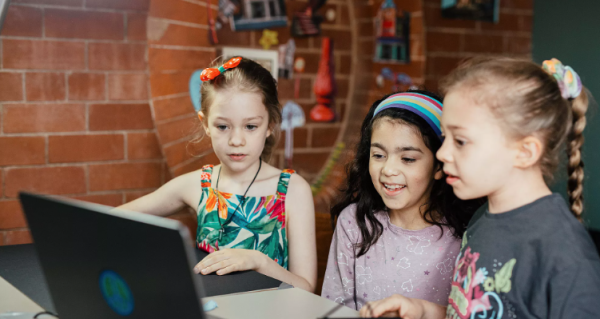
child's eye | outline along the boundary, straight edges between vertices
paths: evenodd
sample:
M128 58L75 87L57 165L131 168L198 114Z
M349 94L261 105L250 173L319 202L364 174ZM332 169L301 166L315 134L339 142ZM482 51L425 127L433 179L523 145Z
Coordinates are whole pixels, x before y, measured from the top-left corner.
M376 159L380 159L384 158L384 155L378 154L373 154L372 157Z
M416 159L410 158L402 158L403 161L407 163L412 163L416 161Z
M455 139L455 142L457 146L461 147L465 145L467 143L464 141L459 139Z
M225 125L216 125L217 129L221 131L223 131L227 129L227 126Z
M247 129L252 131L258 128L258 126L256 125L247 125L246 127Z

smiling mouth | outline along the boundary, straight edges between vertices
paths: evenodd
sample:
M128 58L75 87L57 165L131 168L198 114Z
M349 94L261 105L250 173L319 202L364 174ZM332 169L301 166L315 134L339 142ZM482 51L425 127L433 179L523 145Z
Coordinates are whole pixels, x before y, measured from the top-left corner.
M382 185L384 190L387 195L395 195L399 193L406 188L406 185L399 184L381 183L383 182L379 183Z

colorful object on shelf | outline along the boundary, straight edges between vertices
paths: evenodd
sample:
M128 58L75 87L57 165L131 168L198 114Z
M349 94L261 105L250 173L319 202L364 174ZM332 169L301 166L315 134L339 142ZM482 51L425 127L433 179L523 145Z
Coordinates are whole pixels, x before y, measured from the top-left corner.
M295 42L292 38L285 44L279 45L279 62L278 77L281 78L289 79L293 77L293 73L294 69L293 65L294 63L294 56L296 48Z
M561 91L561 94L564 99L573 99L579 96L583 90L583 86L580 78L578 74L569 66L564 66L561 61L555 58L550 59L552 60L545 60L543 63L543 69L557 80L559 87Z
M222 73L229 69L230 69L234 68L238 66L242 59L241 57L234 57L218 68L208 68L204 69L200 75L200 78L202 82L212 80Z
M279 43L278 40L278 32L276 31L272 31L265 29L264 31L263 29L263 34L260 40L259 39L259 43L263 48L265 50L269 50L272 45L276 45Z
M418 87L414 85L412 79L406 73L398 72L399 73L393 72L390 68L384 67L381 71L379 75L377 76L376 81L378 87L383 88L385 80L389 80L393 82L392 88L392 92L405 91L409 89L417 89Z
M375 61L397 62L406 63L410 62L409 37L410 14L407 12L399 12L393 0L384 0L379 10L375 21L376 29L376 38Z
M216 30L216 23L214 18L213 17L213 13L211 7L211 0L206 0L207 14L208 23L209 29L209 38L212 45L218 44L218 40Z
M442 18L459 19L480 20L498 23L499 17L499 6L500 0L441 0Z
M342 152L345 147L345 143L340 141L332 152L332 154L325 167L320 173L315 180L311 185L311 189L314 197L321 192L324 181L328 178L331 171L339 159Z
M216 22L216 29L218 30L222 28L223 24L232 23L233 16L240 13L241 8L241 4L237 1L225 0L219 0L219 6L218 4L219 9L218 18Z
M231 23L231 29L235 31L246 30L253 30L270 28L285 27L287 26L287 16L285 2L284 0L243 0L245 1L235 0L234 3L239 3L240 9L233 15L233 19L228 19Z
M303 10L295 13L292 22L291 29L291 33L293 37L302 37L315 36L321 34L320 25L324 19L319 15L315 12L325 4L326 0L309 0L307 7Z
M199 112L201 108L201 89L202 81L200 80L200 76L202 72L202 70L196 70L191 76L189 82L189 89L190 97L196 112Z
M329 122L335 120L335 114L332 109L336 92L336 88L334 76L334 72L335 68L333 62L333 40L325 36L322 40L322 53L316 80L314 86L314 92L317 98L317 104L310 112L311 119L318 122Z
M284 151L285 165L286 168L292 168L293 148L293 129L299 127L303 126L305 123L305 115L303 109L296 103L292 101L288 101L284 106L282 110L282 120L281 129L286 132L285 141L285 147Z

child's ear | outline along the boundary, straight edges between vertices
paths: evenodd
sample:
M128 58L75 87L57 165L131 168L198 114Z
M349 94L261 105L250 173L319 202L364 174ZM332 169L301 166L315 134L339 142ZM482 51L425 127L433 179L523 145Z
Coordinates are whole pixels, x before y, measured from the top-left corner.
M208 128L205 124L205 116L203 112L201 111L200 110L197 114L199 119L206 134L210 137L210 132Z
M266 138L268 138L272 133L272 128L269 126L266 132Z
M539 160L542 155L543 149L543 144L539 138L533 136L529 136L517 142L517 154L514 166L518 168L528 168L536 164Z

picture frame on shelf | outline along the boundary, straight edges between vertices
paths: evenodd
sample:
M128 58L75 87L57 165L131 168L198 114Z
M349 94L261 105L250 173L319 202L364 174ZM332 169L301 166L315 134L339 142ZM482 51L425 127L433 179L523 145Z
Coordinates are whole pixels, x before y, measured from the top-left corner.
M277 50L268 50L256 49L233 47L222 47L222 53L223 61L226 61L231 58L239 56L250 59L252 59L271 72L272 76L276 79L278 78L279 68L279 54Z

